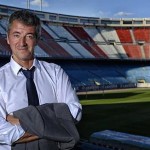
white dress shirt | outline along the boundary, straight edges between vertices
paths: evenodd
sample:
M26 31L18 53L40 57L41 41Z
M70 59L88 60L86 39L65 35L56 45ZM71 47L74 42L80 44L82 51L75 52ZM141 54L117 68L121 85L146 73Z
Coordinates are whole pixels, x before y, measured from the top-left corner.
M10 61L10 62L0 68L0 150L11 150L11 146L10 145L17 140L24 134L24 130L22 129L20 125L13 125L6 121L6 116L7 114L11 114L15 111L28 106L28 102L26 88L26 78L20 70L21 66L14 61L12 57ZM67 75L66 74L61 67L55 64L42 61L38 61L37 59L34 59L33 66L37 67L36 68L34 74L34 80L36 87L39 99L39 101L40 105L46 103L65 103L68 105L72 115L75 119L79 121L81 118L81 112L82 108L77 97L75 92L72 87Z

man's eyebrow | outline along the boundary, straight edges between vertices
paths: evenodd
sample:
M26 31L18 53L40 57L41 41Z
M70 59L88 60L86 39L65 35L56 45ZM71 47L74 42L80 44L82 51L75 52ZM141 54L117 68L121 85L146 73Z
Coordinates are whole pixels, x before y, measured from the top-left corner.
M35 33L27 33L27 35L30 34L35 35Z
M12 32L12 34L21 34L21 33L17 31L13 31L15 32Z
M13 31L15 32L12 32L12 34L21 34L21 33L17 31ZM35 33L28 33L25 35L33 35L34 37Z

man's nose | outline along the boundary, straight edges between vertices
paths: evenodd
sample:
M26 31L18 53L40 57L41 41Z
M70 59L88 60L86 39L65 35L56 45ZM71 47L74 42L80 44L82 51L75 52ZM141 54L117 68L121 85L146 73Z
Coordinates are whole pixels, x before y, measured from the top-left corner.
M25 37L21 37L20 40L20 45L22 46L26 46L27 45L26 40L26 38Z

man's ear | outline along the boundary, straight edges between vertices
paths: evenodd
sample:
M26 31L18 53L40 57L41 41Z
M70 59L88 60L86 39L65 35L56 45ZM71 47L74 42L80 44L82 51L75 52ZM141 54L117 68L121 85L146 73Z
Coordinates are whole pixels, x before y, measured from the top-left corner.
M9 36L7 32L6 37L7 35L6 39L8 44L10 44L9 41L8 35Z

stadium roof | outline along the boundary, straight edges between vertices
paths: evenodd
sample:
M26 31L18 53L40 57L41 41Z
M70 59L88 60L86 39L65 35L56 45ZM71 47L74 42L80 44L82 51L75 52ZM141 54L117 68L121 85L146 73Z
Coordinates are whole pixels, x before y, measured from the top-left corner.
M24 1L16 0L1 0L0 4L5 5L10 5L16 7L25 8L29 7L32 9L37 10L41 10L48 12L63 14L71 15L84 16L90 17L107 18L148 18L150 17L149 12L149 0L127 0L123 1L117 0L96 0L92 1L88 0L28 0ZM30 5L27 5L27 2L30 2ZM41 5L41 1L42 3L42 8Z

